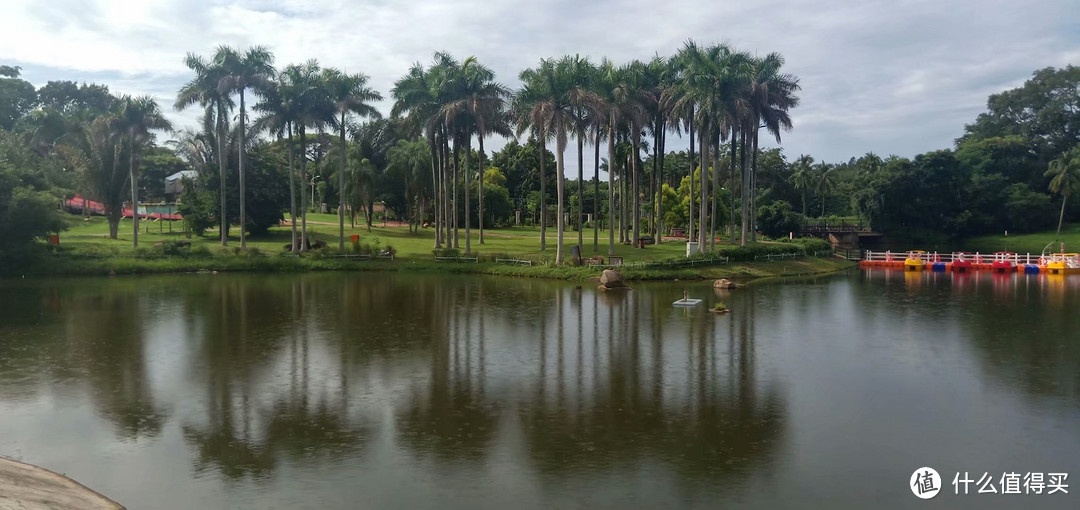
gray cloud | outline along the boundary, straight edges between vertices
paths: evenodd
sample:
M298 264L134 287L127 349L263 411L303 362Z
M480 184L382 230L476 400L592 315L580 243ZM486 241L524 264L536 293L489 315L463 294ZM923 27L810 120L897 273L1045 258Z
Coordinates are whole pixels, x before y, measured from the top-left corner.
M353 2L340 0L248 0L200 2L191 0L42 2L16 0L0 37L0 61L24 65L28 78L38 83L57 78L105 82L118 92L153 94L169 105L177 88L189 78L181 60L187 51L208 55L217 44L272 46L281 64L317 58L324 64L370 74L373 85L386 93L413 61L428 62L434 50L446 50L458 56L474 55L495 70L500 81L516 87L518 72L545 57L579 53L595 59L605 56L617 61L673 54L689 37L704 43L724 41L759 54L776 51L786 56L788 69L802 79L802 106L793 112L796 129L783 135L786 154L810 153L820 160L837 161L869 151L907 156L948 146L982 109L988 94L1019 85L1037 68L1075 63L1080 57L1080 11L1072 1L974 1L904 0L845 2L810 1L706 2L519 1L435 0ZM176 115L178 123L194 124L195 112Z

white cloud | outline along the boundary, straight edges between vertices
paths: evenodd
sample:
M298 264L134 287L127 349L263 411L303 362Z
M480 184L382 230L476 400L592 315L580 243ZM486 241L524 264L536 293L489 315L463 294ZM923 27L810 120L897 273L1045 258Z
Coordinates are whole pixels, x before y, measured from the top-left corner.
M30 80L73 79L104 82L117 92L150 93L170 105L177 88L190 77L181 62L185 53L210 54L217 45L271 45L281 65L317 57L324 65L365 72L385 95L413 61L427 62L436 49L460 56L475 55L509 85L517 85L517 72L544 57L573 53L623 60L673 54L688 37L703 42L726 41L757 54L778 51L786 57L788 69L802 79L802 106L793 113L796 129L783 137L787 154L809 153L832 162L870 151L907 155L948 146L985 106L986 95L1021 83L1037 68L1075 63L1080 52L1080 12L1070 0L1050 0L1041 2L902 0L847 2L766 0L752 3L567 1L541 2L439 1L250 0L197 2L193 0L9 0L0 45L0 61L24 65ZM180 123L193 123L194 113L176 116Z

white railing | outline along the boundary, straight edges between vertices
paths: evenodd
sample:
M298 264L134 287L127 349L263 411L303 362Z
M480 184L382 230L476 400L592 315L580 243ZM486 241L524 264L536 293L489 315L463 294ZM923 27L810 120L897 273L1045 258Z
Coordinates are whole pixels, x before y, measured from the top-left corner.
M1023 254L1013 253L1003 254L984 254L977 252L972 253L966 252L949 253L928 252L917 254L918 258L928 263L937 262L945 262L949 263L963 260L974 263L990 263L1001 260L1011 262L1015 265L1026 264L1039 265L1042 255L1029 253ZM862 261L903 261L907 259L909 252L874 251L866 250Z

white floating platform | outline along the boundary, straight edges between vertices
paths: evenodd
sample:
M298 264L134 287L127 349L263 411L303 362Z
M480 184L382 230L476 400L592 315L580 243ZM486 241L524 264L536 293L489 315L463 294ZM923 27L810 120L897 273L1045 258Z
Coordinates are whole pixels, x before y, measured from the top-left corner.
M700 299L687 298L685 299L681 299L673 302L673 306L680 307L692 307L700 305L703 301Z

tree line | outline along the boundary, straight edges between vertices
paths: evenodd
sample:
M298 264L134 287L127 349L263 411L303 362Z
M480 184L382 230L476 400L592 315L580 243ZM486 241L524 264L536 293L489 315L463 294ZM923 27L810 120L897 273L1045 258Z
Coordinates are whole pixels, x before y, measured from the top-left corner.
M1007 228L1017 231L1036 230L1080 216L1080 208L1068 197L1079 188L1077 67L1039 69L1022 87L990 96L988 107L950 148L906 158L869 153L842 163L825 163L803 154L789 162L782 150L758 148L761 130L776 139L793 126L789 111L798 105L799 80L783 71L783 59L778 53L757 57L725 45L700 46L691 40L672 56L619 64L575 55L545 59L519 73L520 89L510 90L473 56L462 60L438 51L429 64L415 63L387 94L393 108L385 119L374 105L384 97L370 87L368 76L324 67L314 60L275 69L273 54L262 46L241 51L223 45L207 57L190 54L184 60L194 76L179 91L174 109L200 108L200 127L174 132L154 98L113 95L102 85L55 81L36 89L19 77L19 68L0 66L0 120L8 170L10 188L54 195L80 193L103 203L115 238L125 201L137 210L140 198L161 197L163 176L189 167L198 173L181 198L182 212L199 232L217 224L224 245L231 225L240 225L242 248L248 232L261 233L290 213L293 251L309 249L307 211L324 202L338 211L339 249L344 249L344 224L363 214L369 227L379 203L415 228L434 227L434 248L460 248L463 229L465 252L472 251L473 227L484 244L484 229L506 222L516 208L538 218L541 250L547 250L549 224L556 229L556 260L563 260L567 227L577 231L576 245L584 249L584 231L593 228L593 251L599 251L601 224L608 232L608 247L650 236L657 240L678 227L707 251L726 230L729 242L754 242L759 234L782 237L809 221L860 221L899 239L934 243ZM565 178L570 142L576 142L577 178ZM667 151L669 133L689 140L689 150ZM483 145L494 134L512 139L491 155ZM592 183L587 183L585 145L593 146ZM164 132L173 138L159 145L154 134Z

